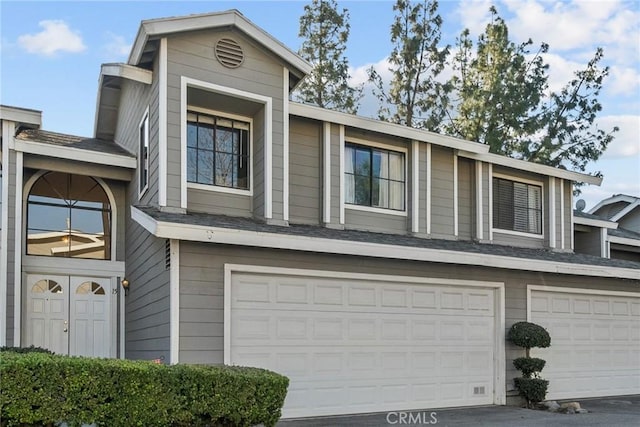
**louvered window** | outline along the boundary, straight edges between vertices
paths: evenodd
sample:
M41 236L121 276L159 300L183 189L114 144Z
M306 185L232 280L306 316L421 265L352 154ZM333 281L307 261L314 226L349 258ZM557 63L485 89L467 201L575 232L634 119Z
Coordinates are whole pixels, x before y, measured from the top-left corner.
M515 231L534 234L542 234L542 189L540 186L493 177L493 227L499 229Z

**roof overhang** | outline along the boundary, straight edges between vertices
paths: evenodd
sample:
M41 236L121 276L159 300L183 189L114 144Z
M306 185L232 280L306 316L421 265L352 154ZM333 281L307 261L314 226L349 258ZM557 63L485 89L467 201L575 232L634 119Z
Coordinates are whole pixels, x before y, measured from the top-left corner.
M293 67L293 72L300 78L309 73L312 68L310 64L273 37L253 23L236 10L231 10L222 12L148 20L142 21L135 39L128 61L132 65L139 65L149 39L176 33L209 29L235 27L264 46Z
M96 101L96 110L94 122L94 137L102 139L112 139L115 131L119 101L120 89L124 79L147 85L152 84L153 76L152 71L133 66L128 64L118 63L101 64Z
M109 166L113 166L130 169L136 169L137 165L136 159L132 157L116 154L93 151L77 148L61 146L54 146L50 144L39 142L16 139L14 141L16 151L43 156L84 162Z
M160 238L212 243L324 253L431 262L468 265L563 274L640 280L640 270L628 268L554 262L542 260L528 259L524 263L522 258L477 253L373 243L290 235L198 225L159 221L132 206L130 217L153 235Z
M583 225L601 228L612 229L618 229L618 223L617 223L602 219L588 218L577 216L574 215L573 220L574 224Z
M628 214L636 208L640 206L640 199L635 199L637 200L632 203L631 203L611 218L611 221L618 221Z
M42 112L38 110L29 109L4 105L0 105L0 120L5 120L32 127L40 127L42 123Z
M351 127L380 133L422 142L427 142L456 149L477 153L488 153L489 147L486 145L440 134L424 130L355 115L339 112L301 103L290 101L289 110L291 115L339 124Z
M567 170L540 164L517 159L501 155L486 152L482 153L459 151L458 155L460 156L493 164L517 169L558 178L600 186L603 178L590 175Z
M616 203L621 202L630 203L630 204L640 200L638 197L622 194L618 194L603 200L598 203L595 207L588 211L588 213L594 213L602 207L607 205Z

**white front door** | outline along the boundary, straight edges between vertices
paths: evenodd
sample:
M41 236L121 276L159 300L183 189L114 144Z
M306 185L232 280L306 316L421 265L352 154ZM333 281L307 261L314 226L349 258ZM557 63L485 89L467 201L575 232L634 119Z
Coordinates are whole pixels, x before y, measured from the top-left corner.
M28 275L27 280L27 310L26 314L27 330L27 344L47 348L58 354L100 357L109 357L111 345L111 318L110 314L111 288L109 279L68 276L36 275Z

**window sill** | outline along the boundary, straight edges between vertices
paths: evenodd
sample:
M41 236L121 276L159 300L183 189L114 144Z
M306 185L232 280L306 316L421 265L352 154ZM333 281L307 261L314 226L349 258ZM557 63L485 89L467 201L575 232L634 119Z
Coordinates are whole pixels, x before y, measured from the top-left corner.
M495 234L505 234L517 236L522 237L538 239L544 239L544 235L543 234L539 234L523 232L515 231L511 230L501 229L492 228L491 231Z
M368 212L387 215L401 216L406 217L407 215L407 211L400 211L382 208L373 207L356 205L349 204L345 204L345 209Z
M252 189L245 190L241 189L232 188L210 185L194 183L187 182L187 188L195 189L200 190L212 192L216 192L246 196L252 196L253 194Z

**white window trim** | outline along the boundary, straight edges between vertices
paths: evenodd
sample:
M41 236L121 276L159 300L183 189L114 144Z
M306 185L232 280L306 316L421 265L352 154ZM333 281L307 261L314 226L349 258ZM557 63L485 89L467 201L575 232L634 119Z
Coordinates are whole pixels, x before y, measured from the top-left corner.
M272 156L273 134L272 130L273 102L271 97L260 95L183 76L181 76L181 118L180 122L181 132L181 205L182 209L187 209L187 162L186 158L187 146L187 88L190 87L226 95L259 103L264 105L264 182L263 186L264 194L264 219L271 219L273 215L273 172L272 167L273 161ZM252 160L250 173L251 189L253 185L253 175L254 165ZM249 135L252 139L253 130ZM253 152L249 154L253 157Z
M545 223L545 213L544 192L545 188L542 181L537 181L524 178L521 178L499 173L494 173L490 176L490 180L492 183L493 178L497 178L532 185L539 186L541 189L541 211L542 215L541 222L541 234L524 232L493 227L493 220L489 225L490 227L491 233L506 234L543 240L544 239ZM493 219L493 203L489 207L491 214L491 218ZM493 200L493 195L491 195L491 200ZM491 190L493 191L493 186L491 186Z
M233 120L245 122L249 124L249 160L250 164L249 183L249 189L241 189L207 184L187 182L187 188L209 191L248 196L253 196L253 171L254 167L253 156L253 119L249 117L237 115L215 110L207 109L199 107L192 107L187 104L187 111L193 111L195 112ZM186 144L186 138L184 143Z
M408 149L405 147L399 147L394 145L381 143L364 139L353 137L345 137L345 145L350 143L365 147L377 148L394 152L403 153L404 157L404 210L394 210L394 209L360 205L352 204L346 202L344 194L341 195L341 200L343 201L345 209L363 211L400 216L407 216L408 202L408 178L409 174L408 165ZM340 175L344 178L344 170L342 170ZM341 163L344 169L344 158Z
M549 244L550 248L554 249L557 245L556 226L556 192L555 177L549 177L549 227L548 225L549 233Z
M140 139L140 129L144 124L145 128L145 145L147 150L147 154L146 159L142 158L142 153L140 150L142 141L138 140L138 168L142 169L142 168L146 169L146 181L144 187L140 189L140 182L138 182L138 199L139 201L149 188L149 174L150 170L149 165L149 139L150 135L149 126L149 107L148 105L139 123L138 130L138 139ZM140 178L140 170L138 170L138 181ZM143 160L145 164L143 165Z
M415 140L411 140L412 154L412 169L411 173L412 181L412 195L411 199L412 209L411 228L413 233L419 233L419 227L420 221L419 214L420 210L419 201L419 191L420 173L419 162L420 150L419 141Z
M344 175L345 141L345 126L340 124L339 129L339 145L340 149L339 158L339 219L340 226L345 224L345 182Z
M323 122L323 222L326 224L331 223L331 146L331 123L327 122Z

